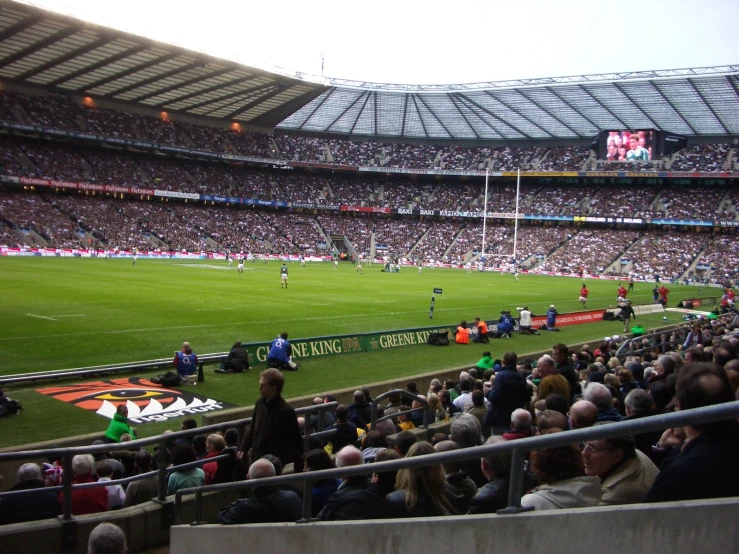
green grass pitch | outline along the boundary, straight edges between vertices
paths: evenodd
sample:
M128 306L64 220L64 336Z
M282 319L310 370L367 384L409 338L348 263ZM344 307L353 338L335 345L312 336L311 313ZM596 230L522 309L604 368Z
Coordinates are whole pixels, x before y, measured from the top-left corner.
M289 289L280 289L279 262L247 264L242 276L224 261L162 260L139 259L134 267L130 259L38 258L0 258L0 374L4 375L169 357L187 339L198 354L227 351L236 338L246 342L268 341L284 330L295 338L457 323L463 319L497 319L500 311L527 304L534 313L542 315L553 302L560 313L581 310L578 298L580 279L522 275L516 283L512 275L425 268L420 276L415 268L405 268L398 274L384 274L379 265L364 265L364 275L356 274L353 264L310 263L305 267L289 262ZM421 345L376 352L306 359L299 372L288 374L284 396L292 397L475 363L483 350L490 349L497 358L510 349L520 354L548 348L556 342L595 341L624 330L621 322L604 322L562 328L561 332L493 341L489 345L451 346L445 349ZM24 403L22 416L0 420L4 446L102 430L108 425L104 418L34 392L49 382L12 387L5 392ZM206 366L206 381L196 392L239 405L251 405L258 396L258 375L261 365L246 374L218 375ZM615 303L617 282L587 280L591 293L587 308L605 308ZM697 293L696 287L671 286L670 305ZM651 284L636 284L634 303L651 303ZM156 434L176 423L144 424L139 431L145 436ZM664 323L661 314L641 317L647 329ZM433 320L428 319L432 289L443 288L443 294L437 295ZM679 313L666 314L670 321L679 321Z

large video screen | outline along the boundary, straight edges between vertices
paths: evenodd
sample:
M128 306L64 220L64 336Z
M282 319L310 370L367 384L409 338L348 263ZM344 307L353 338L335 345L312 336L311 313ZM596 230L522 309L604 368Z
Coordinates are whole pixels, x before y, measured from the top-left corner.
M625 130L621 131L609 131L605 132L605 150L601 152L601 158L610 161L616 161L639 162L649 161L653 159L653 148L656 148L656 143L657 133L652 130Z

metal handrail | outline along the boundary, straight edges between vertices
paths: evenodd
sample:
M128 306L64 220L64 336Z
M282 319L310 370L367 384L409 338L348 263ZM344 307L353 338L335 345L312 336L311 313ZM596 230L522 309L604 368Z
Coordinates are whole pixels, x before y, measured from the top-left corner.
M79 454L95 454L123 450L129 450L157 443L160 452L164 452L170 442L208 432L234 427L239 428L239 438L243 437L245 427L253 420L249 417L187 430L121 443L113 443L76 447L43 449L4 453L0 453L0 462L28 459L49 458L61 459L63 466L63 485L55 487L49 487L44 490L57 490L64 491L62 522L73 521L73 516L71 508L72 490L79 488L93 488L97 486L108 486L119 483L123 484L143 478L150 474L144 474L121 480L73 485L72 457ZM217 456L204 461L202 460L168 468L161 462L156 473L158 477L158 490L157 501L166 502L168 474L180 468L193 467L217 460ZM296 408L296 415L311 414L321 414L328 410L335 410L338 401ZM12 494L37 494L39 489L30 489L22 491L12 491ZM310 441L310 425L306 425L304 433ZM319 436L332 435L331 431L314 434ZM7 493L1 493L0 497Z
M333 478L344 478L370 473L378 473L437 464L457 463L511 452L514 462L510 478L508 507L498 513L514 514L525 510L520 503L523 491L524 453L535 449L557 447L595 440L638 434L670 428L729 420L739 418L739 400L728 403L629 420L606 425L537 436L491 445L485 445L451 451L364 465L346 467L253 480L181 489L175 495L176 522L179 522L182 495L195 494L195 508L196 520L193 524L201 524L201 505L203 493L220 491L249 489L266 486L291 485L303 484L303 491L309 491L312 482ZM304 497L301 523L311 520L310 504Z
M404 415L423 410L424 411L423 428L427 428L430 421L430 412L427 399L424 395L414 394L404 389L395 389L376 396L371 404L371 415L370 430L375 430L377 422L397 417L399 415ZM392 395L398 395L409 399L413 401L417 401L422 402L423 406L416 408L412 408L408 410L391 414L378 418L377 413L379 406L379 401Z

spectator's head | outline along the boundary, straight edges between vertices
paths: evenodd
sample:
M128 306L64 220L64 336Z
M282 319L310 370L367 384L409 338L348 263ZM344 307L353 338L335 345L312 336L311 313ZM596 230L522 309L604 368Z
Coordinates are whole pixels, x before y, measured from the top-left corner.
M17 482L28 481L37 481L42 482L43 480L42 473L40 468L37 464L33 463L26 463L21 465L17 471Z
M189 342L183 342L182 348L182 352L188 354L192 352L192 349Z
M460 448L466 448L476 446L481 444L481 425L479 419L473 415L468 413L462 413L454 419L450 427L450 431L451 439L458 444Z
M634 389L625 397L625 412L627 416L643 417L651 414L653 407L653 401L648 392L641 389Z
M134 459L134 466L138 473L145 473L151 471L152 460L152 456L146 449L141 449L135 452Z
M585 389L583 395L585 400L592 402L597 408L599 413L612 408L613 406L613 398L611 393L605 385L599 383L591 382Z
M622 464L636 456L636 451L634 438L629 436L623 436L607 439L593 440L586 442L582 445L582 456L584 463L584 470L586 475L603 477L622 465ZM613 422L598 422L597 426L611 423Z
M662 376L667 376L675 373L677 367L677 363L673 357L668 355L662 355L654 362L653 366L656 371L657 375Z
M226 445L224 437L215 433L208 436L206 440L206 449L208 453L215 452L220 452L224 449Z
M315 397L313 400L313 405L319 405L323 403L324 402L322 398L320 397Z
M92 474L95 462L93 456L89 454L81 454L73 457L72 462L72 467L74 475L79 476L87 476Z
M288 334L287 332L283 332L281 333L280 334L280 338L284 339L282 340L287 340L288 338Z
M435 433L431 438L430 444L431 442L432 446L435 446L440 442L447 440L449 440L449 436L447 434L441 433Z
M112 476L112 469L107 460L102 460L97 462L95 467L97 478L104 478Z
M395 442L395 449L397 453L400 457L405 457L407 454L411 446L417 442L418 440L417 436L413 433L409 431L402 431L396 435Z
M628 369L620 369L617 373L617 377L620 384L624 384L626 383L633 382L634 378L632 372Z
M725 372L719 365L709 362L690 364L682 368L677 383L676 398L679 410L686 410L730 402L734 401L734 395ZM721 430L736 426L736 420L731 421L705 424L697 424L686 429L691 428L698 432L704 432Z
M543 355L537 362L537 369L539 374L542 379L556 372L554 359L548 355Z
M569 410L570 404L568 400L563 396L557 393L551 393L546 397L545 402L546 408L549 410L559 411L561 413L566 416Z
M502 363L504 367L511 367L515 368L518 363L518 358L516 352L507 352L503 354Z
M552 348L552 357L555 363L558 364L566 362L569 354L569 349L566 344L561 343L557 343Z
M362 442L362 446L363 450L371 448L387 448L387 441L386 437L382 432L377 430L373 430L368 432L365 436Z
M566 416L559 412L552 410L544 410L541 416L537 418L537 429L540 435L546 430L554 428L563 429L567 429L568 425Z
M532 423L532 418L530 412L526 410L520 408L513 411L511 415L511 429L516 430L530 430Z
M236 446L238 445L238 430L234 428L230 428L225 431L224 436L225 442L227 447Z
M415 395L419 394L417 388L417 384L415 381L411 381L407 383L406 387L407 391Z
M128 409L126 405L124 404L119 404L116 409L116 414L123 417L127 417L128 415Z
M302 458L303 462L303 472L326 470L334 467L333 459L322 449L314 449L305 453Z
M397 471L387 471L389 472L375 473L372 476L372 481L380 486L384 490L393 491L397 475ZM391 450L387 450L377 454L375 458L375 463L400 459L397 453Z
M197 423L195 419L193 418L185 418L181 423L181 429L182 431L196 429L197 427Z
M89 537L88 544L88 554L128 554L127 544L125 535L119 527L111 523L101 523L94 528Z
M594 425L597 419L598 411L596 407L592 402L585 400L581 400L574 403L571 407L569 412L570 418L570 425L573 430L590 427Z
M410 511L414 509L422 497L426 501L431 502L439 513L446 515L455 513L444 491L446 486L446 478L443 468L439 463L426 466L410 468L398 471L396 482L396 489L404 491L406 508ZM434 453L433 447L427 442L418 442L410 448L407 457L423 456Z
M532 451L530 462L531 470L541 484L551 484L563 480L584 476L584 468L583 459L580 451L575 445L567 445L558 447L546 448ZM545 435L558 432L562 432L562 428L550 428L540 434Z
M248 476L249 480L259 479L273 477L276 475L275 469L272 463L268 460L264 458L260 458L251 464L248 471Z
M336 420L337 422L344 423L347 421L348 415L348 407L343 404L339 404L336 408L335 412Z
M279 396L280 396L284 385L284 375L277 369L271 368L264 371L260 374L259 389L262 396L266 401L270 401Z
M447 452L457 450L460 448L454 441L450 440L445 440L433 445L434 451L438 453L443 452ZM456 473L459 469L457 463L445 463L444 466L445 473L448 475L454 473Z
M484 407L484 401L485 399L483 391L479 390L474 390L471 397L474 407L480 407L480 408Z
M667 405L671 402L673 395L670 389L664 381L657 381L650 384L648 391L652 398L654 405L655 413L661 413L666 409Z
M468 378L467 378L460 380L460 391L463 393L470 392L472 389L472 380Z
M481 461L481 469L486 478L491 481L496 478L501 478L510 477L512 461L512 456L511 452L485 456ZM492 436L485 441L485 445L490 445L503 444L509 441L500 436Z
M361 451L354 446L348 445L341 449L336 456L336 467L338 468L362 465L365 463L364 458Z
M188 444L182 444L175 447L172 453L172 461L175 466L184 464L196 461L196 453L192 445Z
M361 390L356 390L353 395L353 399L354 403L359 404L365 404L366 402L366 398L364 392Z
M264 454L263 458L271 463L274 468L275 472L275 476L279 476L282 475L283 469L283 465L280 459L276 456L272 454Z

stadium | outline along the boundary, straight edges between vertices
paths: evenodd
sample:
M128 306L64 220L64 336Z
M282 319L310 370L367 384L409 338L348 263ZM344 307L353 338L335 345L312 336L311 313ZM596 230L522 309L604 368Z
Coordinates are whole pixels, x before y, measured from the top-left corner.
M504 366L505 353L514 352L530 389L547 379L536 368L542 356L553 354L553 344L570 346L567 364L582 371L568 389L566 424L571 401L590 402L583 382L609 385L620 419L626 418L630 385L640 380L655 399L660 394L670 395L641 427L623 427L623 435L690 425L690 417L736 417L734 402L695 404L699 415L672 413L677 405L675 368L665 375L665 356L716 364L736 394L738 315L734 307L739 255L739 65L476 82L462 85L404 85L271 72L12 1L0 3L0 400L23 407L0 418L0 536L17 551L85 552L92 529L100 522L115 522L126 533L130 551L190 552L212 540L211 531L263 546L250 527L188 526L189 520L216 525L220 509L250 488L232 477L197 492L197 498L164 493L176 470L166 468L163 451L174 451L165 435L192 418L211 432L237 429L240 442L263 396L259 382L279 333L288 333L297 372L285 371L283 397L305 411L305 449L336 441L336 432L308 423L314 398L325 399L332 414L358 402L354 391L366 386L371 406L384 406L387 393L415 381L419 390L404 393L408 410L415 409L417 439L431 441L433 433L455 440L448 418L433 411L431 398L442 390L464 395L460 370L476 367L484 351ZM55 461L57 490L72 498L72 456L100 438L122 405L144 451L158 451L156 502L82 516L62 500L57 519L6 520L22 462ZM696 546L735 544L730 525L694 523L690 542L659 542L644 525L646 505L636 499L622 519L653 551L689 551ZM262 519L260 522L290 521L278 545L264 546L285 551L345 532L341 526L293 525L298 518L305 522L320 513L310 513L311 482L285 470L286 483L299 490L305 508L297 519ZM391 542L417 552L438 535L457 536L450 517L431 517L433 523L401 524L371 549L390 549ZM738 511L733 480L722 493L666 499L691 501L717 522L729 521ZM584 525L589 517L597 537L614 513L583 502L558 518L547 515L543 526ZM188 384L166 389L157 383L189 341L201 363ZM549 435L523 449L534 453L609 440L597 426L570 441ZM440 450L437 466L469 463L465 445L479 448L475 463L508 448L519 462L524 450L496 445L460 444L457 454ZM239 374L219 372L237 340L251 369ZM673 529L686 517L672 505L657 509L656 520ZM491 371L468 384L487 400L498 379ZM515 486L503 507L516 514L528 489ZM125 488L138 480L131 450L128 471L116 477ZM338 477L359 475L342 461L329 464ZM534 392L522 407L547 420L534 400L546 401ZM375 516L362 515L367 532L383 535ZM428 344L440 332L452 343L441 348ZM381 438L388 451L398 446L395 432ZM187 442L199 431L183 429L175 438ZM482 438L500 434L480 420ZM490 335L479 338L476 317L486 324ZM465 515L476 532L489 524ZM499 534L516 522L500 516ZM512 316L511 333L501 326L506 311ZM736 459L736 441L720 451ZM370 542L350 546L368 552Z

